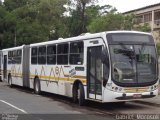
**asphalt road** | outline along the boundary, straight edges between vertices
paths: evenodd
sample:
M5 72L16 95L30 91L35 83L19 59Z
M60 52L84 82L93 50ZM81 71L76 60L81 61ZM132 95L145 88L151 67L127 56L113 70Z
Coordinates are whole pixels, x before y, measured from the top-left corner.
M128 102L124 105L112 103L113 104L103 104L92 102L87 102L86 106L82 107L79 106L73 103L71 99L64 97L47 93L43 93L42 95L35 95L32 90L24 89L20 87L15 86L11 88L5 83L0 82L0 120L7 120L4 118L15 118L15 120L33 120L31 119L38 120L51 120L55 119L66 120L76 120L74 119L82 120L80 119L87 120L109 120L120 119L120 117L116 117L119 115L130 114L130 115L135 114L133 115L140 114L160 114L160 107L156 106L146 105L148 104L142 104L134 102Z

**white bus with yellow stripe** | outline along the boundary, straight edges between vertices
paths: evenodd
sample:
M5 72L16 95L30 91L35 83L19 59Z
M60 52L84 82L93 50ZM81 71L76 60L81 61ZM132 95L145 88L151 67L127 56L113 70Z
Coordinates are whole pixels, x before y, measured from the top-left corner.
M19 47L11 48L2 50L3 56L2 54L3 61L2 59L3 80L8 82L11 86L13 84L31 88L34 89L35 93L38 94L42 91L53 93L65 96L72 97L74 102L79 101L80 106L84 104L85 100L91 100L101 102L119 102L131 100L149 98L154 97L158 95L158 66L155 43L150 33L146 33L133 31L111 31L109 32L105 32L93 34L87 34L80 36L69 38L50 41L28 45L24 45Z

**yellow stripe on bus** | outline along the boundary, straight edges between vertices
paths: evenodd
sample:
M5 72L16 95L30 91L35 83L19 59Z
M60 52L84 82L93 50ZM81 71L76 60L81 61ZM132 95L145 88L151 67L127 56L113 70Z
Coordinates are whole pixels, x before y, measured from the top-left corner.
M77 79L80 79L78 80L82 81L83 85L84 84L88 83L86 81L86 76L77 76L79 75L75 76L69 77L69 75L65 75L65 77L58 77L44 76L32 74L30 75L30 79L34 79L36 75L37 76L41 77L40 78L40 79L44 79L50 81L50 80L55 81L60 81L58 80L65 81L73 82ZM6 71L12 72L11 73L13 77L21 77L21 79L23 74L21 73L16 73L9 70Z
M39 76L41 77L39 78L43 80L44 79L48 81L60 81L58 80L65 81L73 82L78 78L74 79L76 78L70 78L56 77L43 76ZM83 84L86 84L86 79L80 79ZM13 77L21 77L22 79L22 75L16 75L14 76L13 74ZM31 79L34 79L35 76L34 75L30 75L33 76L29 78Z
M60 80L64 81L68 81L72 82L76 80L77 79L79 79L79 78L76 77L72 78L67 77L67 78L62 77L58 77L44 76L39 76L40 79L44 79L50 81L50 80L54 81L52 80L56 81ZM86 84L86 79L80 79L81 80L83 84ZM30 78L33 79L35 79L33 78L37 75L30 75ZM85 78L86 78L86 77L85 76Z
M147 92L148 91L148 87L143 87L145 88L126 88L124 89L125 91L130 93L135 92Z

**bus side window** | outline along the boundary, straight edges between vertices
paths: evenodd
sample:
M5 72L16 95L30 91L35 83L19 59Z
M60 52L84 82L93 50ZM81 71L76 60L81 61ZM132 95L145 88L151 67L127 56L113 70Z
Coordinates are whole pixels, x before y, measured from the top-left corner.
M56 45L49 45L51 46L47 46L47 64L56 64Z
M13 58L12 57L12 53L14 52L10 51L8 53L8 64L12 64L12 60Z
M61 64L66 65L68 64L68 43L64 44L59 44L57 47L57 64Z
M38 50L38 64L46 64L46 46L40 46Z
M31 51L31 64L37 64L38 60L37 54L38 50L37 52L37 47L33 47Z
M21 64L22 52L22 50L17 50L16 62L17 64Z
M82 65L83 63L83 58L84 52L83 54L84 50L84 43L82 42L72 42L74 43L70 43L70 56L69 60L70 64L78 65Z
M17 56L17 51L15 50L13 51L12 64L17 64L16 58Z

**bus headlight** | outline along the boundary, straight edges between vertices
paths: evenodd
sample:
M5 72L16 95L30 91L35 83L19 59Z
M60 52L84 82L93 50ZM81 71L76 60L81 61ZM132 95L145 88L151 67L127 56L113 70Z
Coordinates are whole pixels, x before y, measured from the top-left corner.
M154 85L150 87L150 91L153 91L157 89L158 87L158 85Z
M151 90L153 91L154 90L154 86L151 86Z
M123 90L121 87L114 87L113 91L120 92Z
M116 86L112 86L112 84L108 84L107 83L106 88L112 91L118 92L122 92L123 90L123 88Z

